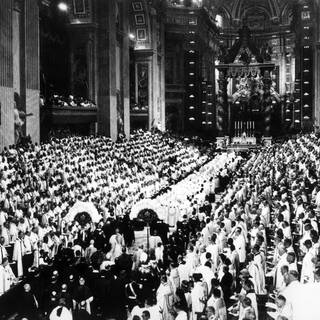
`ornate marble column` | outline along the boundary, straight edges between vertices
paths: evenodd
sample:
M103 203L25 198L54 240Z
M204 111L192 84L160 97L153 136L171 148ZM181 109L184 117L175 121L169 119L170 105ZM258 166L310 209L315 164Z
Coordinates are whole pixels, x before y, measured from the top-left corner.
M314 19L314 43L315 41L314 48L314 86L313 90L314 94L314 103L313 110L314 123L318 130L320 129L320 72L319 74L320 66L320 20L318 19ZM314 4L315 16L319 18L320 12L320 0L314 0Z
M263 92L264 90L263 97L263 104L264 122L265 126L264 131L264 136L266 137L270 137L271 132L270 128L271 122L272 100L270 89L271 89L272 81L271 77L270 70L266 69L262 69L262 73L263 77L262 79L263 83Z
M314 71L315 69L314 76L314 124L320 128L320 75L318 71L320 70L320 41L317 41L314 47L315 48L314 53Z
M99 29L98 30L98 68L99 72L98 79L99 84L98 89L98 133L112 138L112 140L116 140L117 136L117 107L116 84L116 49L117 45L116 32L116 0L109 0L107 1L102 1L98 2L99 7L97 9Z
M122 87L123 95L123 110L124 116L123 114L124 128L124 133L128 138L130 135L130 81L129 83L130 75L130 68L129 63L130 59L129 54L129 41L130 43L129 34L129 19L128 15L129 11L129 5L128 1L122 1L122 7L123 25L124 35L122 41L122 73L123 83Z
M26 135L30 135L33 142L40 142L40 109L39 105L40 101L40 65L39 46L40 48L39 39L39 7L37 1L26 0L25 2L24 23L24 31L25 41L23 42L24 48L25 86L25 105L26 121L25 119L26 127Z
M228 96L228 79L226 70L219 70L218 89L217 101L216 108L216 122L217 136L221 136L228 135L229 119Z
M0 151L3 147L14 143L14 100L13 77L13 45L12 41L13 37L12 20L13 0L0 0L0 44L1 42L0 51L0 126Z
M39 101L40 88L39 77L39 9L37 1L21 0L5 0L0 2L0 67L0 132L0 148L16 142L23 136L27 135L31 136L32 141L39 142L40 138Z
M131 115L132 124L142 128L148 129L157 128L161 130L165 130L165 107L164 62L164 35L163 12L159 1L143 1L139 2L132 0L130 2L132 18L131 21L131 32L133 32L135 38L134 43L135 87L135 102L137 105L137 110L131 109Z
M98 128L98 133L112 138L112 140L116 140L119 134L124 134L129 138L130 129L129 106L129 39L128 2L120 0L96 1L97 7L96 13L97 17L97 72L98 76L97 81Z

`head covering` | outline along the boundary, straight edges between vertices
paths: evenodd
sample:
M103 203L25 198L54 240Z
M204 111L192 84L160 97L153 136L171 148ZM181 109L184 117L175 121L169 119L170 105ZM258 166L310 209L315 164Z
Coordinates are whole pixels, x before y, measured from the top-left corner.
M201 281L201 280L203 277L201 273L194 273L193 276L194 281L195 281L198 282L196 281Z
M184 289L188 289L189 287L189 282L187 280L183 280L181 284L181 288Z
M56 279L58 276L59 275L57 270L54 270L52 274L52 279Z
M240 273L240 277L246 278L250 278L251 276L248 270L248 269L245 268L241 270Z
M320 278L320 267L317 267L314 271L315 276L316 276Z

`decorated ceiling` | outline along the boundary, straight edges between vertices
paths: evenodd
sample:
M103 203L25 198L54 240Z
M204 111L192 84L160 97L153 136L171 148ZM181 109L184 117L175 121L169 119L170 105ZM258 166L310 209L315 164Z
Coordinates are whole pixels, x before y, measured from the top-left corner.
M207 4L214 14L218 14L222 16L224 21L224 27L238 27L241 25L247 25L252 30L264 30L280 24L283 25L289 25L292 20L292 11L294 4L299 0L208 0Z

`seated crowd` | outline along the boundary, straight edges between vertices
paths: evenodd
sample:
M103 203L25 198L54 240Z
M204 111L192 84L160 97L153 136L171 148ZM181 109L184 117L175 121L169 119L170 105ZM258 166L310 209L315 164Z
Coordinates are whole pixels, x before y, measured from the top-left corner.
M172 320L197 319L224 320L228 319L257 320L263 317L267 307L274 310L268 314L278 320L318 320L317 303L320 283L320 265L318 223L318 211L320 207L320 189L318 184L320 151L320 140L314 135L303 136L253 152L248 158L220 155L211 161L216 168L204 165L208 157L200 154L197 149L158 134L139 133L129 141L116 144L105 138L74 138L52 141L49 145L30 146L24 150L10 148L3 153L1 165L1 193L0 284L3 293L18 277L25 276L17 310L19 319L97 319ZM174 203L178 219L175 224L175 230L170 232L151 227L151 234L146 244L134 245L134 235L127 210L142 197L149 197L159 192L158 200ZM99 223L64 222L64 217L68 209L77 199L93 202L99 209L103 217ZM12 258L18 267L15 275L8 263L6 245L14 242ZM173 187L165 192L160 191L169 184ZM173 189L176 182L183 184L177 189ZM187 178L178 182L181 177Z
M46 228L53 223L58 224L77 200L90 201L96 206L104 217L111 215L122 216L131 208L132 204L141 199L153 196L162 189L184 177L197 167L208 161L209 157L205 154L200 154L199 150L191 144L187 144L159 133L155 134L138 132L128 141L113 143L109 138L101 137L71 137L58 140L53 138L50 143L39 145L29 144L25 149L10 147L2 153L0 165L0 198L2 215L7 218L2 233L8 232L9 236L5 237L5 245L16 240L20 224L24 226L23 232L33 224L35 219L40 219L39 228Z
M61 95L55 94L46 101L44 101L46 100L42 97L40 101L41 106L63 107L67 107L88 108L96 108L96 104L92 101L88 99L86 99L82 97L75 97L72 95L70 95L66 97Z

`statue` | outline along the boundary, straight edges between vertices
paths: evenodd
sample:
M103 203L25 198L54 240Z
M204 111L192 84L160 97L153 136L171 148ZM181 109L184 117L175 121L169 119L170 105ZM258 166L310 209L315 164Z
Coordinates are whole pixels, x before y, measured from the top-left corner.
M26 118L33 115L33 113L26 114L23 110L20 110L18 109L16 101L14 103L14 120L15 138L15 142L16 144L19 143L19 142L24 135L23 132L23 126L26 120Z
M247 49L242 49L241 54L240 52L239 62L240 60L243 64L248 65L250 64L252 57L252 56L249 50Z
M264 62L268 62L271 61L272 57L273 56L271 56L273 52L272 49L267 42L263 44L260 50L260 55L263 59Z
M229 51L225 45L221 44L222 45L219 45L218 51L218 55L217 57L221 64L222 63L228 63L228 61Z

